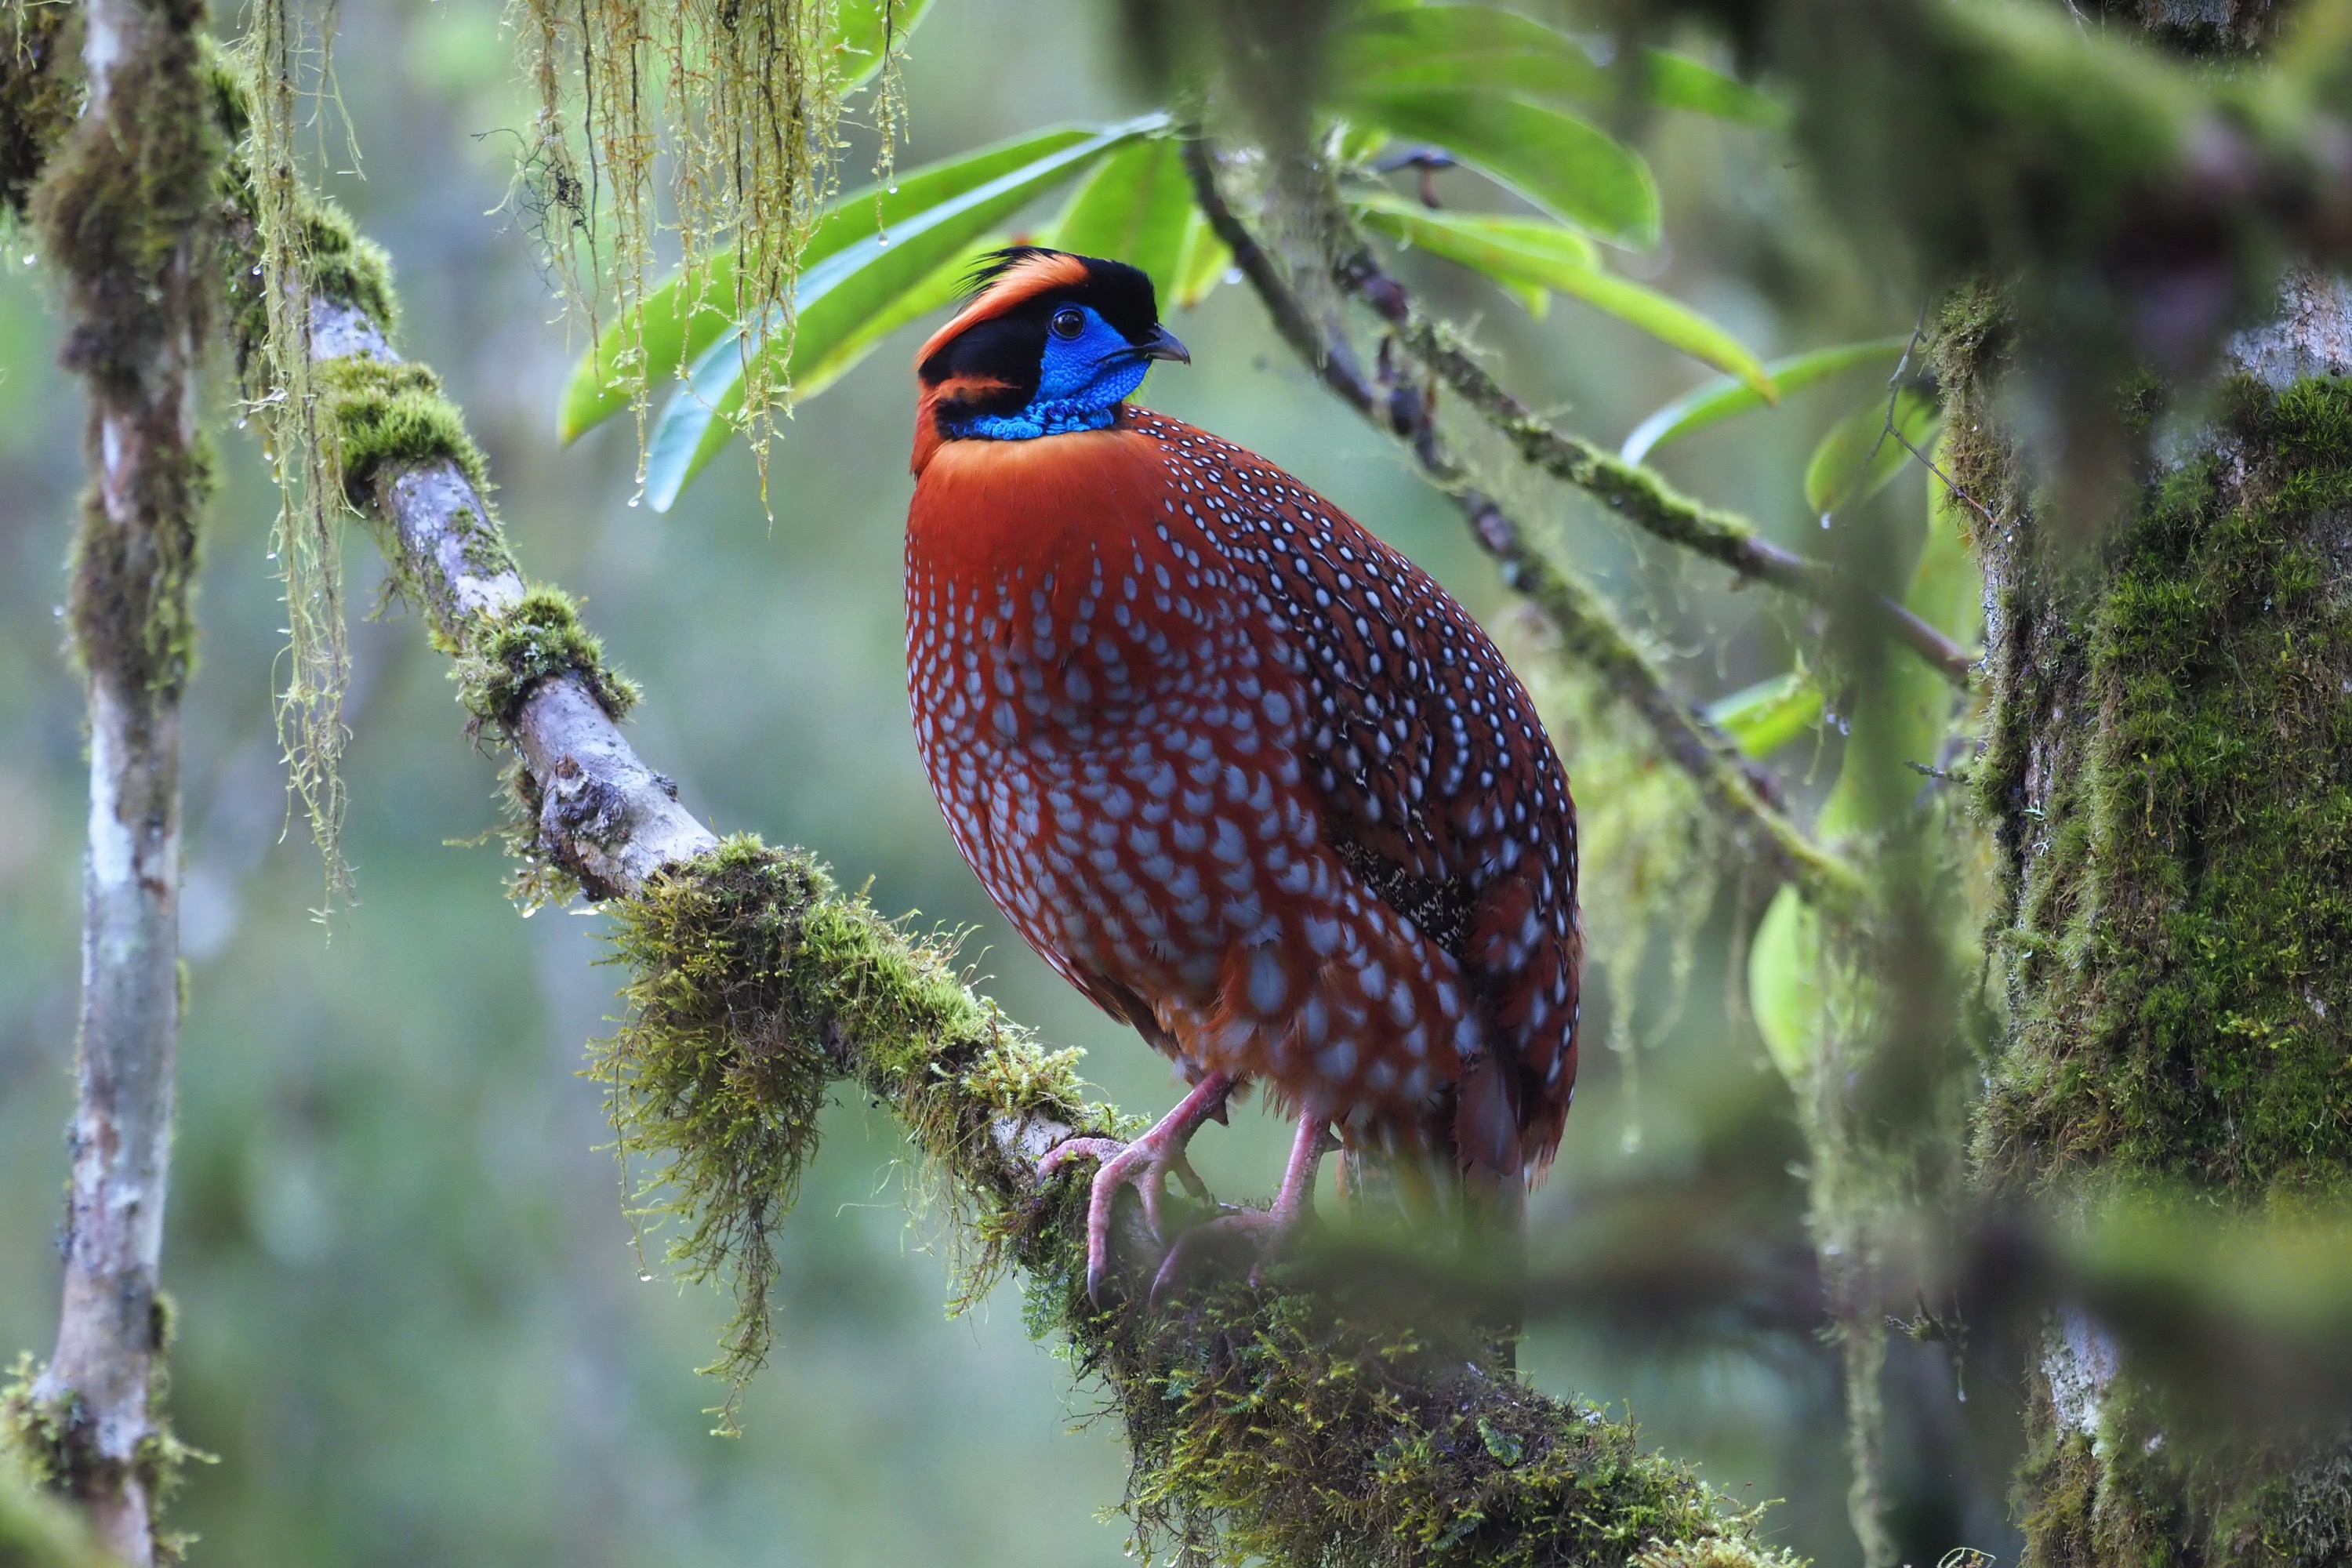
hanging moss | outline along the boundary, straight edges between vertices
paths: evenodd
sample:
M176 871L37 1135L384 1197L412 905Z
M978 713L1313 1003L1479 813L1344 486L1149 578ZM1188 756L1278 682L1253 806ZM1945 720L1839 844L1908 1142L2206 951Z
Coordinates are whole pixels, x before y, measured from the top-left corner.
M1755 1543L1756 1513L1736 1508L1673 1461L1641 1451L1633 1429L1580 1404L1552 1400L1479 1366L1488 1347L1442 1299L1401 1305L1320 1280L1311 1294L1212 1279L1159 1307L1130 1300L1099 1310L1085 1293L1086 1173L1076 1170L1038 1188L1031 1163L1042 1139L1132 1132L1114 1110L1085 1103L1072 1052L1049 1052L961 984L950 941L919 936L841 891L809 857L737 837L614 906L614 958L630 969L628 1019L593 1062L647 1219L670 1227L669 1258L689 1278L730 1280L737 1305L713 1370L740 1383L768 1354L767 1298L776 1274L772 1241L814 1151L827 1085L844 1079L898 1117L943 1197L968 1260L960 1297L971 1300L1007 1264L1027 1275L1026 1321L1038 1337L1066 1340L1080 1373L1102 1385L1135 1454L1128 1506L1147 1555L1184 1546L1202 1563L1595 1564L1752 1568L1791 1561Z
M839 890L813 858L740 837L614 906L613 958L631 970L625 1026L597 1047L590 1075L604 1085L622 1159L645 1161L642 1217L673 1226L668 1257L688 1279L730 1278L737 1308L712 1370L739 1385L763 1363L770 1345L768 1298L776 1272L771 1237L790 1209L817 1139L817 1118L831 1081L845 1077L901 1116L919 1153L953 1170L974 1224L1001 1237L1018 1228L998 1212L1020 1201L1010 1171L992 1156L986 1132L1000 1116L1047 1116L1104 1134L1118 1131L1111 1118L1085 1105L1070 1053L1047 1054L966 989L951 969L952 944L918 938ZM1000 1255L989 1245L983 1272Z
M790 388L786 368L794 321L793 288L802 255L825 202L835 194L844 60L838 48L842 0L525 0L518 39L541 100L534 135L523 151L517 176L559 281L595 333L616 328L615 367L629 384L642 448L649 389L643 326L660 229L678 237L687 299L702 298L747 329L741 417L763 468L772 413ZM893 85L877 103L886 139L899 129L903 114ZM669 176L667 193L656 186L656 150ZM902 0L867 0L881 6L887 24ZM781 352L759 352L762 337L774 339Z

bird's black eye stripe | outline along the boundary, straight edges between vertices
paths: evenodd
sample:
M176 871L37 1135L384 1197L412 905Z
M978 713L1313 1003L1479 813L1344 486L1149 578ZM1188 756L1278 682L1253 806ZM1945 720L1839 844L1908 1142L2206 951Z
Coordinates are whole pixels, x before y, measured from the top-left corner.
M1079 336L1086 327L1084 312L1076 307L1065 305L1051 317L1050 327L1055 335L1065 340L1073 340Z

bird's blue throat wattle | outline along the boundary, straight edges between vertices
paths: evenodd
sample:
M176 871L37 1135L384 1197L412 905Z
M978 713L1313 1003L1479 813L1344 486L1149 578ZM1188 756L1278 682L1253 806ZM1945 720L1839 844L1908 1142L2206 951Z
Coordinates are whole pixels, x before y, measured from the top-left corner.
M1139 388L1148 374L1150 356L1089 308L1073 308L1068 312L1081 318L1074 333L1065 333L1059 321L1047 331L1036 390L1027 405L1013 413L983 413L940 418L941 433L955 438L1017 440L1108 427L1115 421L1118 405Z

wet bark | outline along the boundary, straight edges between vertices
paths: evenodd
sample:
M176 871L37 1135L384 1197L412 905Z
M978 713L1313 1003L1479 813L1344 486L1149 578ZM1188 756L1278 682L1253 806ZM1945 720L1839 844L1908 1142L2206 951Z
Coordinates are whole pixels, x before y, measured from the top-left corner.
M2219 395L2194 406L2149 384L2127 395L2139 442L2139 470L2112 515L2072 515L2001 429L1997 392L2018 348L1997 294L1968 291L1948 307L1941 347L1958 481L1992 512L1976 540L1985 570L1993 700L1976 785L2000 854L2001 901L1988 934L2007 1018L1975 1131L1979 1169L1989 1186L2095 1222L2122 1203L2156 1201L2240 1216L2352 1191L2352 1131L2340 1087L2352 978L2352 289L2329 274L2289 275L2273 318L2230 342ZM2028 1391L2028 1459L2020 1479L2030 1563L2072 1565L2334 1562L2352 1544L2352 1490L2340 1413L2216 1408L2133 1360L2093 1313L2063 1309L2049 1318Z
M166 1324L157 1289L168 1178L181 998L178 951L180 703L191 660L190 589L206 472L196 419L197 366L210 288L207 196L218 153L202 110L195 6L154 0L91 0L83 12L87 106L32 203L51 254L64 275L71 321L64 361L88 383L89 482L76 542L70 603L75 647L88 680L90 779L79 1041L61 1320L55 1352L31 1391L49 1450L38 1458L51 1479L85 1504L105 1545L131 1565L156 1560L156 1494L173 1451L152 1396Z

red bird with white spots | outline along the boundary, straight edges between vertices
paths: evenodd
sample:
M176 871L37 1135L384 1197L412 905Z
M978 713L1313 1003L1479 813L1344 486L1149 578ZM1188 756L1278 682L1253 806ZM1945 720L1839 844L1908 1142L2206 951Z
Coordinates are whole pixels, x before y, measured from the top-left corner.
M910 699L919 749L957 845L1008 919L1058 973L1173 1059L1192 1092L1134 1144L1076 1140L1048 1160L1096 1156L1089 1275L1098 1282L1117 1186L1136 1184L1156 1231L1164 1175L1189 1174L1184 1144L1241 1084L1258 1083L1300 1123L1274 1209L1248 1222L1285 1230L1305 1215L1325 1136L1393 1158L1433 1155L1474 1181L1514 1194L1546 1168L1559 1142L1575 1075L1580 956L1574 810L1564 772L1524 689L1471 616L1417 567L1289 475L1232 443L1127 403L1151 360L1190 358L1159 322L1149 279L1121 264L1025 247L1000 257L963 310L922 348L906 581Z

